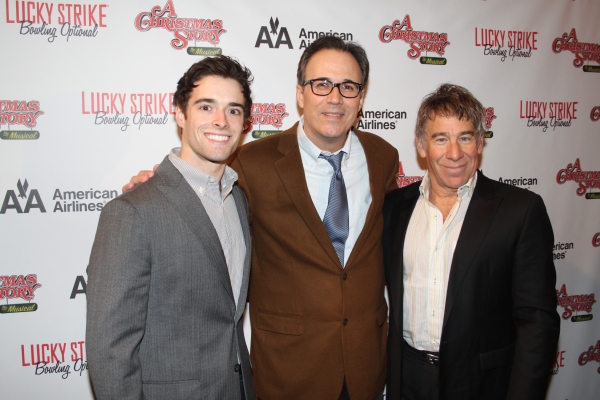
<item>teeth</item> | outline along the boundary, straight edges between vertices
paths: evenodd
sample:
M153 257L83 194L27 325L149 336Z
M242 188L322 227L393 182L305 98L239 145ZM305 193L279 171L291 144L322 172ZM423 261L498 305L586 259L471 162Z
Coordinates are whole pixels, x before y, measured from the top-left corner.
M224 141L228 140L229 137L227 136L211 134L206 134L206 137L212 140L219 141Z

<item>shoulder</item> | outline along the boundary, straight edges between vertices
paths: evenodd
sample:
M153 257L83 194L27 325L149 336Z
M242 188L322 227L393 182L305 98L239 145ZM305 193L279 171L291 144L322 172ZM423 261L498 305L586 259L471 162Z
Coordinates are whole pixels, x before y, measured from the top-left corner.
M241 160L252 158L258 158L271 155L283 145L289 147L297 146L297 133L296 129L297 123L292 128L276 134L247 143L240 147L238 151L237 158Z
M393 190L387 194L384 201L383 212L386 218L402 210L408 210L414 207L414 205L418 199L420 194L419 187L422 182L419 181L407 186Z
M528 202L541 199L539 195L527 189L522 188L505 183L486 177L483 173L479 172L477 179L476 188L481 192L485 193L489 192L493 194L497 194L510 199L514 199L516 201Z
M380 152L393 154L397 152L396 148L384 139L381 137L375 134L358 130L354 130L354 132L357 136L361 143L364 148L372 148Z
M385 204L396 204L412 200L419 195L419 187L422 181L417 181L407 186L396 189L388 193L385 198Z
M158 187L165 185L165 180L163 175L164 165L167 161L171 169L177 171L168 175L176 179L177 175L182 176L168 160L162 162L154 176L147 181L136 186L132 189L109 201L103 208L103 212L114 211L123 211L127 209L137 210L154 204L162 199Z
M110 201L104 206L102 212L103 214L110 213L136 212L155 203L160 197L157 187L163 184L162 178L157 174L156 174L146 182L137 185L132 189Z

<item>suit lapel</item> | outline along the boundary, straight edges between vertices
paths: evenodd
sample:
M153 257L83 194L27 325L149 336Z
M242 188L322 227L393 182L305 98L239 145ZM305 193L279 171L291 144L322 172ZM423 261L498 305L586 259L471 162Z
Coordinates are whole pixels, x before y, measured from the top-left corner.
M360 131L354 131L360 141L365 154L368 168L370 189L372 200L368 210L364 225L359 235L346 264L346 268L350 267L353 261L357 256L362 248L369 238L372 230L379 215L377 211L381 209L382 204L384 200L386 188L386 182L389 176L382 173L383 169L379 162L380 158L374 146L370 144L368 136Z
M404 273L403 262L403 253L406 234L411 217L420 194L419 189L420 183L415 183L406 189L404 195L394 207L392 220L392 224L396 224L396 228L394 232L394 239L392 243L394 251L392 252L393 256L390 265L390 282L395 282L394 287L399 289L392 293L390 300L393 304L394 320L396 324L396 330L401 334L403 330L402 326L403 320L403 277Z
M166 157L157 170L157 174L162 178L164 185L157 186L159 189L190 228L195 235L199 244L205 248L210 256L210 264L217 268L223 284L232 301L234 299L229 275L224 254L222 248L218 235L201 201L180 173ZM198 260L199 263L203 260Z
M284 188L299 214L316 239L332 261L339 265L339 260L331 241L322 221L319 216L311 197L308 189L296 134L297 124L289 130L289 134L281 134L278 150L282 153L282 157L273 163Z
M242 282L236 312L236 320L240 318L243 312L245 307L250 271L250 262L252 250L248 219L248 208L247 201L241 189L235 184L232 191L241 225L246 249L246 253L244 258Z
M454 252L450 273L447 292L442 332L446 324L448 319L464 278L469 269L472 268L472 262L480 247L494 219L497 208L501 201L500 197L495 195L489 179L485 177L479 170L476 184L461 230Z

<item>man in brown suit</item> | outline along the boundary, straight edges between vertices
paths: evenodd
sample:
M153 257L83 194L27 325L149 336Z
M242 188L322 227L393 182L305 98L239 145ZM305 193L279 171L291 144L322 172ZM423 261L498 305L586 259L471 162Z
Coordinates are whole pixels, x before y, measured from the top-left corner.
M253 250L249 297L252 332L251 357L256 393L259 399L373 400L381 397L385 382L387 326L387 306L384 297L384 276L381 239L383 226L382 209L385 194L397 187L395 181L398 164L398 151L378 136L352 129L364 99L364 88L368 81L369 65L366 53L359 45L329 36L314 41L303 53L298 68L297 102L304 112L301 121L285 132L244 145L232 166L238 173L238 183L248 197ZM341 168L348 206L347 238L335 249L323 221L326 217L334 168L324 158L341 154Z
M249 198L251 232L253 237L253 254L249 297L252 332L251 357L257 397L264 399L374 399L381 395L385 380L387 325L387 307L384 297L384 278L381 241L383 222L381 214L385 194L396 187L395 180L398 164L398 152L377 135L354 130L353 126L364 99L364 87L368 80L369 63L362 47L334 37L324 37L310 44L300 59L298 70L297 101L304 112L301 121L285 132L244 145L232 167L239 173L239 184ZM318 153L335 154L341 150L347 152L341 168L347 190L350 226L342 262L334 247L322 220L333 169Z

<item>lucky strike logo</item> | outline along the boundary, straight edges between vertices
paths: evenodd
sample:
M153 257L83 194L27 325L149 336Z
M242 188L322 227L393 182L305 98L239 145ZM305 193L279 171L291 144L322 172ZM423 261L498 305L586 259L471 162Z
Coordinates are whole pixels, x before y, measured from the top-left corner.
M550 126L554 132L557 127L571 127L573 120L577 119L577 101L571 102L553 102L520 100L520 119L527 119L527 127L533 128L540 127L544 133Z
M564 367L564 360L566 351L565 350L561 350L556 352L553 368L551 372L552 375L557 375L559 371L560 368Z
M530 58L533 50L537 50L537 37L538 32L528 31L511 31L480 28L475 27L475 47L483 47L483 55L498 56L503 63L508 56L513 62L515 58Z
M25 101L23 100L0 100L0 126L7 125L9 129L0 131L0 137L4 140L34 140L38 139L40 135L39 131L30 129L36 127L38 118L45 113L40 108L40 102L36 100ZM9 127L12 125L21 125L31 130L14 130Z
M578 360L578 365L583 366L590 362L595 361L600 363L600 339L595 345L591 345L588 350L581 353ZM600 366L597 371L600 375Z
M600 247L600 232L599 232L595 234L592 239L592 245L595 247Z
M260 129L252 131L252 138L260 138L272 135L281 132L280 128L282 127L284 119L290 115L286 111L286 105L283 103L253 103L250 118L251 126L258 125ZM270 125L278 130L265 130L261 127L264 125Z
M569 51L575 55L575 59L573 61L573 66L577 68L583 67L583 72L600 72L600 66L588 65L583 66L585 62L590 61L600 64L600 45L596 43L586 43L578 41L575 27L568 33L564 32L562 36L555 39L552 43L552 51L557 54L563 51Z
M579 322L592 320L593 316L591 313L593 305L596 302L594 293L590 294L568 295L567 293L566 284L563 284L560 290L556 290L558 306L564 308L564 312L562 314L562 318L565 320L571 319L572 322ZM584 315L573 315L573 313L578 313L583 312L589 313Z
M393 40L400 40L410 45L410 49L407 52L408 57L413 60L419 58L423 52L428 53L436 53L441 57L421 57L419 61L423 64L438 65L445 65L447 60L442 57L445 53L446 47L450 45L447 33L430 32L422 31L414 31L412 27L410 16L407 14L402 21L398 20L394 20L391 25L387 25L382 27L379 32L379 40L384 43L389 43Z
M600 106L596 106L594 107L593 107L590 113L590 117L592 121L596 122L596 121L600 120Z
M35 291L42 286L37 279L37 275L33 274L26 275L3 275L5 276L0 275L0 300L17 300L21 299L29 303L11 304L4 304L0 305L0 314L7 314L37 311L37 303L31 303L35 296Z
M75 341L73 342L31 344L28 345L21 344L21 367L35 367L34 372L36 376L40 375L57 374L63 379L67 379L71 373L77 372L80 377L87 368L87 362L84 357L85 341Z
M396 178L396 182L399 188L407 186L415 182L421 181L424 178L421 176L405 176L405 174L403 170L402 162L399 162L399 167L398 172Z
M19 34L24 35L47 36L47 42L53 43L58 33L68 41L72 37L97 37L99 27L103 28L107 27L105 19L107 4L88 4L56 3L10 0L5 1L6 23L13 24L20 24ZM53 26L53 22L59 23L60 28Z
M83 115L94 115L94 125L118 125L121 131L126 131L132 124L137 126L139 131L143 125L165 125L172 119L168 116L175 114L173 103L173 97L174 93L125 93L103 92L81 92L81 111Z
M169 0L162 9L160 6L154 6L150 12L142 12L137 15L134 22L136 29L141 32L146 32L152 29L164 29L172 33L175 38L171 40L171 47L176 50L181 50L187 47L189 42L206 42L214 46L220 43L220 39L223 34L227 32L223 27L223 21L219 19L187 18L179 18L175 10L172 0ZM221 49L215 48L189 47L188 53L194 55L214 55L221 54Z
M563 184L568 181L574 181L578 183L578 187L576 191L577 195L581 196L585 195L586 199L600 199L600 193L587 193L587 189L600 188L600 171L582 171L579 158L577 158L574 164L569 163L566 168L558 171L556 179L558 184Z

